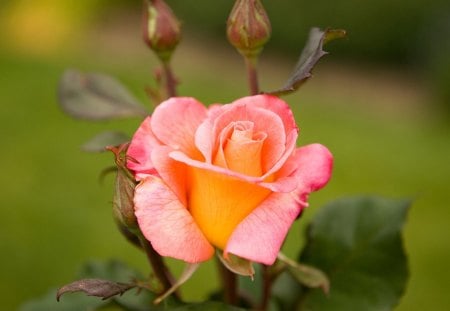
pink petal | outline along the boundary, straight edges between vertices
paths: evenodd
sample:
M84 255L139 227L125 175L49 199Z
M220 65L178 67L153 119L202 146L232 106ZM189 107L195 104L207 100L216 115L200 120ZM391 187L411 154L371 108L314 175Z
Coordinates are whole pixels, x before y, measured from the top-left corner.
M132 170L138 174L149 174L154 173L154 168L153 164L151 160L151 153L153 149L161 144L155 136L152 131L151 126L151 117L147 117L142 123L134 135L129 146L127 152L127 156L130 158L127 162L127 167Z
M214 253L214 249L209 243L204 236L185 207L177 198L173 192L158 178L153 176L149 176L140 184L136 188L134 200L135 206L135 212L140 228L146 239L150 241L155 250L162 256L168 256L188 262L193 263L205 261L212 257Z
M219 104L213 104L208 107L207 115L208 117L199 126L195 134L195 144L198 149L202 154L204 158L207 163L213 163L212 155L215 139L213 132L214 121L222 112L224 106Z
M176 161L169 157L169 153L173 151L171 147L165 146L160 146L153 149L151 156L154 166L158 174L161 178L167 185L176 195L181 203L186 206L186 165L180 162Z
M292 111L287 103L281 99L275 96L263 94L259 95L244 97L237 100L232 104L241 103L245 103L246 105L253 106L266 109L271 111L278 115L281 119L284 125L286 134L297 128L294 117Z
M263 176L263 178L265 178L277 172L284 166L286 161L290 158L294 151L295 150L298 133L297 129L293 129L287 136L286 141L286 146L281 156L278 160Z
M283 123L279 116L269 110L239 102L236 104L232 104L224 106L225 112L220 115L214 122L213 133L214 137L218 137L223 128L224 128L233 121L250 121L254 123L254 133L263 132L268 134L261 152L262 171L265 172L271 168L279 159L285 150L286 138L286 134ZM214 153L218 145L216 141L213 152Z
M293 157L297 167L294 175L298 181L299 185L299 192L307 194L320 189L325 186L330 179L333 165L333 157L329 150L324 146L320 144L311 144L297 149Z
M151 127L156 136L160 141L176 150L181 150L193 158L197 158L201 157L195 145L194 141L195 133L198 127L206 117L207 113L207 109L199 102L196 99L188 97L175 97L167 100L159 105L155 110L152 117Z
M224 252L225 258L229 252L246 259L268 265L272 265L276 259L283 242L290 227L303 207L296 199L295 196L289 193L272 193L267 199L238 225L229 239Z

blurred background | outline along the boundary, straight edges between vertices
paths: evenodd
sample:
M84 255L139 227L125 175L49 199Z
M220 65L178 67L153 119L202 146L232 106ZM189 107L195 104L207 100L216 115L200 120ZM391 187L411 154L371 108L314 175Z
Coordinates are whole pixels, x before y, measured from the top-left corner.
M332 181L324 190L311 196L310 207L290 232L284 250L289 256L296 257L303 243L304 225L320 206L338 197L359 194L377 194L394 198L412 198L414 202L404 232L406 250L409 255L411 276L407 291L396 310L445 310L450 304L450 276L449 215L450 190L450 3L444 0L374 1L338 0L334 1L264 0L264 4L272 21L273 35L262 56L260 69L261 89L269 91L281 86L289 74L305 42L309 29L314 26L347 29L349 38L330 43L325 49L331 52L315 69L314 76L298 93L286 97L294 110L301 130L299 144L319 142L328 146L335 156L335 168ZM84 154L79 147L101 130L121 129L131 135L140 123L139 119L92 124L71 119L62 113L56 101L58 79L66 68L107 73L120 79L144 103L151 105L144 92L144 86L154 84L152 76L158 62L141 41L141 1L109 0L57 1L3 0L0 12L0 127L2 133L0 167L0 251L0 284L1 310L16 310L23 301L45 294L49 289L72 281L82 263L89 259L118 258L146 272L147 266L144 256L126 242L115 229L111 209L113 177L98 182L100 171L114 162L111 154ZM183 23L183 40L174 56L174 69L180 81L179 94L196 97L205 103L226 102L248 94L241 57L226 43L225 22L234 1L229 0L198 0L167 0ZM182 289L189 300L199 300L217 286L213 262L208 262ZM180 265L173 261L171 265L180 272Z

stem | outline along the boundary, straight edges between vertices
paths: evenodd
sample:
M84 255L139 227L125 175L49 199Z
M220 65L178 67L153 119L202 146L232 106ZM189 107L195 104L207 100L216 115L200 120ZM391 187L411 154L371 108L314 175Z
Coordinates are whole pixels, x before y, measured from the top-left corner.
M217 263L220 275L222 282L224 293L224 298L225 302L231 305L237 305L238 300L237 289L237 275L232 272L225 267L220 260L217 260Z
M257 57L245 57L245 60L247 71L248 80L250 92L251 95L255 95L259 93L259 89L257 71Z
M167 96L170 97L174 97L177 95L176 88L177 82L173 73L172 69L170 65L170 61L163 61L163 65L164 73L166 81L166 86Z
M260 308L258 310L264 311L267 310L269 303L272 285L272 276L270 272L270 270L268 266L262 265L263 277L263 292L261 304Z
M156 277L160 282L163 288L163 292L165 292L172 287L173 281L174 279L170 272L165 265L163 260L161 256L156 252L148 240L147 240L142 236L139 237L140 241L143 248L146 254L153 271L153 272ZM178 293L173 293L176 295Z

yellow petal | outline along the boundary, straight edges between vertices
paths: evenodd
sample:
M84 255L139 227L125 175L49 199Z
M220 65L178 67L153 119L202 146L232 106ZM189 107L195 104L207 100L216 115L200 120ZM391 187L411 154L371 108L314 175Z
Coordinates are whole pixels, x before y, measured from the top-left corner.
M188 206L191 214L205 236L212 244L219 248L224 249L230 236L238 224L248 215L272 192L268 189L225 175L198 168L190 167L190 178L189 201Z

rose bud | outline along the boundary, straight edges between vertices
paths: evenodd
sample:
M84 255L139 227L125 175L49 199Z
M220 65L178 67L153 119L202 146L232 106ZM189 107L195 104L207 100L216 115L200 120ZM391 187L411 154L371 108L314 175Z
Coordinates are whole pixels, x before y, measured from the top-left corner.
M152 49L163 62L167 62L170 58L181 37L180 27L180 23L168 5L162 0L145 0L144 14L143 19L143 30L144 40L148 46Z
M260 1L261 0L237 0L231 12L227 22L227 36L229 41L240 53L246 57L255 57L260 53L265 43L269 40L271 33L271 27L269 19L265 10Z

